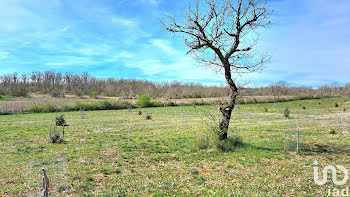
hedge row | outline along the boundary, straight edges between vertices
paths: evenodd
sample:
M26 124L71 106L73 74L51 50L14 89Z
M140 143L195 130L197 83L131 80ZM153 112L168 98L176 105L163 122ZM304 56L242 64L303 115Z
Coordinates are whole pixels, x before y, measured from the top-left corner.
M102 101L89 103L81 102L77 102L73 105L66 105L58 106L54 104L50 103L45 104L41 105L32 105L26 112L33 113L40 113L61 112L78 111L82 109L86 111L103 110L114 110L127 109L131 109L139 107L145 108L146 107L154 107L173 106L177 106L181 105L186 106L190 106L197 105L195 106L210 105L227 104L227 100L223 102L219 100L211 101L206 101L202 100L198 101L194 101L189 103L182 103L180 104L172 102L168 102L166 103L158 101L151 101L148 105L142 106L138 106L129 102L125 101L120 101L104 100ZM320 99L326 97L314 96L297 96L299 97L287 98L270 98L264 99L246 98L248 99L241 98L237 99L237 104L248 104L269 103L286 102L290 101L312 99Z

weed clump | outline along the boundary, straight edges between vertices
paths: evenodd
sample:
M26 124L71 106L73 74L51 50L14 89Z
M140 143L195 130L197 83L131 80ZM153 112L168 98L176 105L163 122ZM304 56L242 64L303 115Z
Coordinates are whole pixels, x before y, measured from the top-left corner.
M291 112L289 108L290 107L286 107L284 110L284 117L286 118L290 118L290 114Z
M223 152L232 152L236 150L237 148L243 144L241 137L237 136L233 136L235 137L230 137L225 140L218 141L217 144L217 149Z

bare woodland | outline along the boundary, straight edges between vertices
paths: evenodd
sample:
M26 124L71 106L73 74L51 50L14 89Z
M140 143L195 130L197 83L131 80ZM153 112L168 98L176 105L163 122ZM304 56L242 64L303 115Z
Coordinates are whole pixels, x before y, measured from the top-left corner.
M99 79L92 76L87 73L79 74L53 72L55 71L39 72L36 71L28 74L24 73L23 74L13 73L0 76L0 95L15 96L28 96L32 93L43 94L49 94L54 97L63 97L66 95L77 95L75 96L90 95L95 90L98 95L109 96L116 96L126 98L136 97L143 94L148 94L155 98L195 98L218 97L225 97L229 95L229 88L226 86L206 86L201 84L177 82L165 83L156 83L144 80L128 79L118 79L114 78L104 79ZM316 89L309 87L297 87L289 86L284 82L280 82L264 87L256 88L240 87L240 96L292 96L301 95L308 96L312 95L335 96L350 96L350 84L343 86L334 83L331 85L326 85Z

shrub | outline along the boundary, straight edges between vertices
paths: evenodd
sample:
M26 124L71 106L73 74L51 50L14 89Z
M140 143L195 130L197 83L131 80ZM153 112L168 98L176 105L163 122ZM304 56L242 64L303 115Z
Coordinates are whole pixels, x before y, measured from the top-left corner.
M6 101L10 100L8 97L0 95L0 101Z
M330 134L335 135L337 134L335 130L336 129L332 129L330 132Z
M74 109L74 106L69 106L71 105L64 104L63 106L62 104L61 110L65 112L74 111L75 107Z
M159 101L152 101L149 106L152 107L160 107L165 105L161 102Z
M95 99L99 98L97 96L97 92L95 91L94 90L91 94L91 98Z
M152 120L152 116L150 115L146 115L146 120Z
M144 94L140 96L136 102L136 106L137 105L141 107L149 107L151 104L151 99L149 95L145 94Z
M218 141L217 143L217 147L220 151L225 152L230 152L235 151L237 147L241 146L243 144L242 141L241 137L237 136L233 137L230 137L225 140Z
M339 107L339 104L337 103L335 103L335 107Z
M305 111L306 107L305 106L302 107Z
M47 113L54 112L58 111L55 105L50 103L48 103L44 105L42 109L42 112Z
M30 106L28 110L28 112L35 113L41 113L43 111L43 107L40 105L35 105L37 104Z
M112 110L113 108L113 104L114 104L113 102L108 100L105 100L99 103L99 108L97 109L104 110ZM92 104L94 103L90 103L90 105ZM90 107L93 108L95 107ZM91 110L93 110L92 108Z
M284 110L284 117L286 118L290 118L290 112L289 107L286 107Z
M23 88L16 89L16 90L12 92L12 96L19 97L26 97L28 93L28 90L22 87Z

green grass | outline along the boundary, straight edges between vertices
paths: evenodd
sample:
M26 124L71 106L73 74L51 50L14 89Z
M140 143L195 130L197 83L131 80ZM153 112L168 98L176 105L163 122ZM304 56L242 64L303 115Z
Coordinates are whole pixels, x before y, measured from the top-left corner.
M0 196L37 196L41 190L41 168L46 167L51 182L50 191L52 196L171 196L324 196L329 185L317 186L313 181L313 163L316 159L322 165L342 165L350 169L350 134L343 134L340 122L340 116L350 116L350 112L343 112L343 106L350 108L350 98L328 98L324 99L295 101L280 103L252 104L241 105L234 110L230 126L229 137L234 140L239 136L243 143L233 149L226 144L230 149L223 152L211 140L210 127L217 122L217 106L197 106L145 108L142 116L138 116L138 109L95 111L86 111L83 120L78 112L6 115L0 117ZM65 130L65 144L50 144L47 139L50 126L55 125L55 116L63 114L68 125ZM301 131L301 150L299 154L291 150L284 152L284 134L286 130L295 134L298 124ZM283 111L288 105L290 112L290 118L283 118ZM144 115L152 113L152 120L146 120ZM337 135L329 133L333 128ZM264 112L264 107L268 107L268 112ZM340 107L335 107L336 101Z

